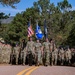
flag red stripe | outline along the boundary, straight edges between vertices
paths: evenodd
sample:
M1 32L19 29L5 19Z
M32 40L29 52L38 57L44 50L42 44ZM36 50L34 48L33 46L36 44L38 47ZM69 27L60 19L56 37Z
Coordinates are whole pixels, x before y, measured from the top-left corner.
M28 28L28 37L31 37L34 33L34 31L32 29L31 24Z

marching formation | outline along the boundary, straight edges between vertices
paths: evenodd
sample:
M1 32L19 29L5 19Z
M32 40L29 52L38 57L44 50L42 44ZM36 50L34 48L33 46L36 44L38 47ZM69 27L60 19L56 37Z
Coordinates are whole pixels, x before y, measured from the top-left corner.
M75 49L70 49L68 46L65 50L63 47L59 48L57 48L55 44L53 39L50 39L50 41L47 37L44 42L41 43L39 39L37 39L35 43L32 38L33 37L30 37L28 42L26 43L24 39L23 39L21 44L19 45L18 43L13 49L13 51L11 55L11 64L14 60L15 57L15 63L18 64L19 64L19 63L23 65L28 64L30 66L34 65L33 64L37 66L42 65L46 66L51 65L51 66L54 65L70 65L74 63L75 63ZM14 54L14 58L13 56Z

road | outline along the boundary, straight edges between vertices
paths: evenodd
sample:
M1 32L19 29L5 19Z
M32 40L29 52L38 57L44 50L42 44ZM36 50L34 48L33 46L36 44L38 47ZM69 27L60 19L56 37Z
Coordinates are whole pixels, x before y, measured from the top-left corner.
M29 66L15 65L0 65L0 75L75 75L75 67L59 66L46 66L48 67L42 66L38 66L40 67L36 66Z

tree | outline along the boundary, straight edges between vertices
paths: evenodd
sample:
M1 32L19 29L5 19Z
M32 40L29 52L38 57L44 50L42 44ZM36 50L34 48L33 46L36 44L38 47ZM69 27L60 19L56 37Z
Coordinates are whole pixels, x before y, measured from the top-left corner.
M74 38L75 38L74 34L75 36L74 32L75 32L73 28L75 28L74 23L75 25L75 11L68 10L72 8L71 4L69 4L67 0L65 0L61 2L60 1L56 7L54 4L55 3L50 3L50 0L37 0L39 1L32 3L34 4L33 7L25 9L27 10L20 13L17 13L15 17L14 18L13 22L8 26L5 26L4 30L1 35L2 35L5 40L8 41L10 40L11 44L13 42L15 43L20 41L20 39L25 38L27 41L27 30L28 26L27 25L30 18L31 18L31 23L34 31L35 31L36 21L37 19L40 26L42 29L43 32L44 28L44 19L46 19L48 31L48 38L54 38L56 42L57 45L62 45L60 44L67 45L69 42L69 38L70 40L71 41L69 45L72 46L70 45L74 45L73 41L75 41Z
M10 17L10 15L5 15L5 13L1 12L0 15L0 19L6 19Z
M71 4L69 4L68 0L63 0L62 2L58 2L58 7L59 7L61 11L65 12L66 11L70 11L68 10L72 8Z
M62 42L69 45L72 47L75 46L75 20L74 22L75 18L75 10L73 11L71 11L70 14L71 14L70 18L71 22L70 20L69 24L70 22L69 27L70 32L69 30L69 34L66 41L65 39L65 42Z
M52 28L55 27L53 23L55 17L54 16L57 11L58 14L59 10L58 11L57 7L55 7L54 3L50 3L50 0L38 0L38 1L34 3L34 6L38 11L39 9L40 17L41 24L40 24L42 27L43 30L44 20L45 18L47 22L48 34L49 34L49 38L52 38L54 33L53 32L54 29Z
M57 42L58 44L62 44L64 41L65 43L65 39L66 41L69 35L70 30L71 31L73 24L73 22L71 18L72 17L71 14L72 16L71 12L73 12L69 10L72 8L71 4L68 4L70 3L66 0L62 1L63 2L58 2L56 7L54 4L55 3L50 3L50 1L48 0L38 0L38 1L34 3L34 7L38 10L39 10L41 22L41 24L42 26L45 18L47 20L48 34L49 39L50 38L54 38ZM61 39L61 42L60 41Z
M32 24L33 30L35 28L36 25L35 25L35 23L38 16L36 15L37 12L36 12L36 9L34 9L33 7L31 8L26 9L27 10L21 13L17 13L16 16L14 18L13 22L9 25L9 30L7 32L8 33L8 37L5 37L8 38L7 41L10 39L10 43L16 43L16 42L20 42L21 39L26 39L27 40L28 38L27 38L27 28L28 28L28 22L31 16L31 24ZM35 31L35 30L34 30ZM9 38L8 37L9 37Z
M5 34L7 34L8 25L3 24L2 25L1 20L0 21L0 37L4 38L5 39L7 37L9 36ZM9 18L9 15L5 15L5 13L1 12L0 15L0 19L2 19L6 19Z
M12 6L10 7L15 8L14 4L16 4L20 2L20 0L0 0L0 3L4 6Z
M14 43L19 42L20 38L27 36L25 34L26 27L25 29L26 22L23 21L27 21L23 18L22 14L19 13L18 12L14 18L13 22L9 25L8 35L11 43Z

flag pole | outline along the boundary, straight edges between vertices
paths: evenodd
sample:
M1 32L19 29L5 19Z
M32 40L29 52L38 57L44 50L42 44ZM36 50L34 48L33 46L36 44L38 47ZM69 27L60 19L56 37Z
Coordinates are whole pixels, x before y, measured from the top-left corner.
M28 26L28 38L31 37L33 37L31 36L35 33L34 32L31 25L31 17L30 15Z
M36 20L36 24L38 27L38 20Z
M30 25L31 23L31 17L30 15L29 19Z
M43 38L43 34L39 25L38 24L38 20L36 20L36 29L35 34L37 39L39 39L39 40Z
M48 34L47 30L46 19L44 19L44 35L45 39L48 38Z

